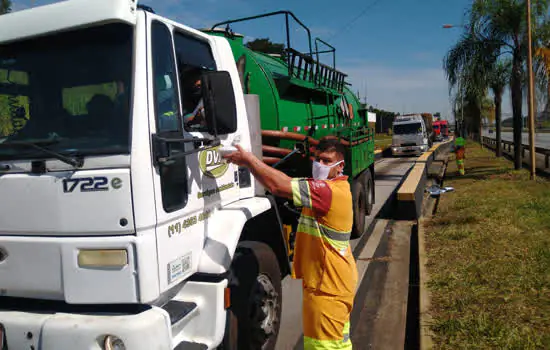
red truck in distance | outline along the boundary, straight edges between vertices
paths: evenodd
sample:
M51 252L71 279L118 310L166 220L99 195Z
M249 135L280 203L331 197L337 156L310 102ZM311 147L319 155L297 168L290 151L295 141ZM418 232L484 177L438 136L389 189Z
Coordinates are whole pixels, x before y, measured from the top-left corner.
M433 128L435 136L435 140L437 141L441 141L449 137L449 132L448 121L446 120L439 120L433 122Z

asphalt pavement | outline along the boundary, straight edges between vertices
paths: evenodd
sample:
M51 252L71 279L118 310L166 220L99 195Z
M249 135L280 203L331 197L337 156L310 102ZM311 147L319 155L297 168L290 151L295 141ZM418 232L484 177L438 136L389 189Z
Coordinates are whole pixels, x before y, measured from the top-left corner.
M414 163L415 157L404 157L402 158L381 158L375 165L375 192L376 200L371 215L367 217L367 226L374 227L372 235L367 238L365 244L365 237L352 240L351 244L355 256L362 257L357 262L359 277L359 284L370 269L369 259L373 257L377 249L384 241L384 230L382 226L387 222L379 215L382 208L410 168ZM283 281L283 304L281 325L276 350L288 350L301 349L302 333L302 299L301 280L293 280L288 275Z
M550 133L535 133L535 146L550 149ZM513 132L502 132L501 134L502 140L513 142ZM522 143L529 146L529 134L526 132L522 132ZM497 134L493 131L494 132L490 133L486 130L483 131L483 136L487 136L487 137L495 139Z

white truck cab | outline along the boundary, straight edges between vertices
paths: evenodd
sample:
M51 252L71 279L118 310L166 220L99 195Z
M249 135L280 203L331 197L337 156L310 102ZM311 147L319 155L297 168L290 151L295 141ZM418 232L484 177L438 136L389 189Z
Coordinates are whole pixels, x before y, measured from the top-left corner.
M392 143L391 147L392 155L396 156L407 155L419 155L426 151L430 148L429 141L429 137L424 120L421 115L413 115L409 116L396 116L393 122L392 131Z
M261 146L252 143L259 130L257 98L244 95L230 47L225 38L211 36L161 17L138 5L136 0L70 0L0 16L0 243L0 350L119 349L273 349L277 338L281 308L281 280L290 270L280 218L273 201L247 171L222 160L220 151L237 143L261 157ZM184 117L202 101L203 115L186 124Z

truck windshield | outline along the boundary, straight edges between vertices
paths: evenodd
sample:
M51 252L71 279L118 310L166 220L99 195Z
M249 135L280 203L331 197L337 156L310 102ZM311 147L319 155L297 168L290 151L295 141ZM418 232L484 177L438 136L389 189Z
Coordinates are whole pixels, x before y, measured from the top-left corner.
M130 98L132 89L132 71L133 27L123 24L109 24L101 26L48 35L12 43L0 44L0 143L4 143L6 147L0 147L0 159L46 158L52 156L33 147L9 147L9 143L28 142L39 142L53 138L57 141L47 146L49 150L64 154L77 154L81 155L129 153Z
M410 123L406 124L394 124L393 127L393 133L397 135L408 134L418 134L422 132L422 128L421 123Z

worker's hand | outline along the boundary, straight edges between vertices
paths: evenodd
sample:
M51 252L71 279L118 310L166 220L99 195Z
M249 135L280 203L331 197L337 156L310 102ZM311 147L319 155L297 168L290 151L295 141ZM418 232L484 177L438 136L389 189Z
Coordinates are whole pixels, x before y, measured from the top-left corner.
M222 157L225 159L230 163L233 163L240 166L247 166L250 164L250 160L255 156L251 153L244 150L241 146L237 145L234 146L237 148L237 151L231 153L224 156Z

